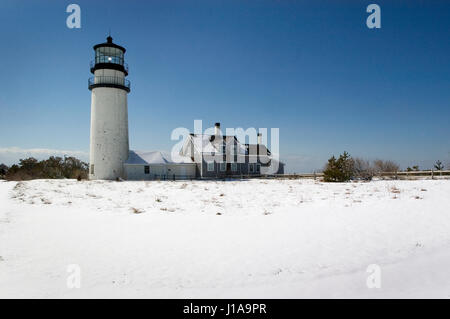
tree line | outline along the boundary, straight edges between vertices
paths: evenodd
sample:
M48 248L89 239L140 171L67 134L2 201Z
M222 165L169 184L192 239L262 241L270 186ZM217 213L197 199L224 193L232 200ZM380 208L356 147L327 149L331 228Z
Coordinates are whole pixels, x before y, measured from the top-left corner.
M39 161L35 158L31 157L24 159L20 159L18 164L15 164L10 167L4 164L0 164L0 178L3 178L7 180L20 180L43 179L61 179L65 178L82 180L83 179L87 179L88 175L88 164L74 157L58 157L52 156L47 159Z
M393 161L379 159L372 161L365 160L360 158L352 158L346 151L337 158L333 155L327 162L323 171L324 177L324 181L329 182L345 182L352 179L371 180L375 176L379 176L383 173L395 173L400 171L399 165ZM441 161L438 160L434 165L434 169L439 171L444 170L444 166ZM416 166L406 168L406 171L419 171L419 165L414 165Z

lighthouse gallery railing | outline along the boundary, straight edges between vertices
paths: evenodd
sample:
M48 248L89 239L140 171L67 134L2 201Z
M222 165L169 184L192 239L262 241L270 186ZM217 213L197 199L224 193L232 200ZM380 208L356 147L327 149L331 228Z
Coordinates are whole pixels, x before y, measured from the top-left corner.
M117 86L122 87L127 90L129 91L131 86L130 81L122 77L108 76L96 76L88 79L88 86L90 90L95 87L106 86L110 85L113 86Z
M111 59L111 60L106 57L96 57L96 59L90 62L90 68L92 69L98 64L108 63L111 64L116 64L124 67L124 69L128 74L129 70L128 64L123 61L124 60L119 58Z

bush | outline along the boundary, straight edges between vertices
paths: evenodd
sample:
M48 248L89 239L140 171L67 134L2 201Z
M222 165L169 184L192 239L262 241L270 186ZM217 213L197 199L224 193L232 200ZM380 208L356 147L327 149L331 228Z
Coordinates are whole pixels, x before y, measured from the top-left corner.
M337 160L333 155L328 161L323 172L324 174L324 181L329 182L344 182L348 181L353 177L354 169L354 161L347 152L342 153Z
M333 156L328 161L324 169L324 181L329 182L345 182L352 179L371 180L376 175L380 176L384 173L396 173L399 169L399 165L392 161L384 161L379 159L374 161L372 165L370 161L359 158L352 158L346 151L337 159Z
M444 166L440 160L439 160L435 162L434 168L439 171L440 171L444 169Z
M7 173L9 169L9 167L4 164L0 164L0 178L3 178Z
M71 178L84 179L88 177L88 164L83 162L80 160L73 157L52 157L48 158L50 159L39 161L32 157L20 160L18 165L12 165L8 170L5 176L6 179L11 180L49 179Z

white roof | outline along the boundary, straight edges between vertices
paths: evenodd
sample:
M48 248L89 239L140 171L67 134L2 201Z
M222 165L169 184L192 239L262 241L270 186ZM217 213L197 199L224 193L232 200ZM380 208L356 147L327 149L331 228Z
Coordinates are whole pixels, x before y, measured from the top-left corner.
M191 135L191 136L195 149L200 153L221 153L222 151L221 147L218 147L217 142L211 142L211 135L200 134ZM246 149L241 143L237 142L238 149L237 150L237 154L246 154ZM234 143L234 137L228 136L225 140L227 145Z
M169 154L165 152L157 151L136 151L130 150L128 159L124 164L135 165L139 165L162 164L185 163L193 163L191 159L187 157L182 156L177 157L176 162L172 161Z
M196 135L192 136L192 140L195 148L196 148L198 152L203 153L208 153L217 152L216 148L213 145L210 141L210 135L205 135L201 134L203 135Z

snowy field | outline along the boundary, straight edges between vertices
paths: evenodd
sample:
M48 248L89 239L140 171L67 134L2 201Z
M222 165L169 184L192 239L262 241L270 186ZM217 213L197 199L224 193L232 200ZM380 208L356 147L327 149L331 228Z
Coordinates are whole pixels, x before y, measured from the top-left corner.
M63 298L96 297L197 298L256 298L353 297L368 298L427 297L450 298L450 180L384 181L332 184L306 180L288 180L125 182L58 180L37 180L25 182L0 182L0 297ZM380 266L380 288L368 288L366 282L370 273L365 271L371 263ZM67 278L73 274L67 271L71 264L79 265L81 288L67 288Z

